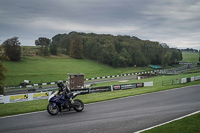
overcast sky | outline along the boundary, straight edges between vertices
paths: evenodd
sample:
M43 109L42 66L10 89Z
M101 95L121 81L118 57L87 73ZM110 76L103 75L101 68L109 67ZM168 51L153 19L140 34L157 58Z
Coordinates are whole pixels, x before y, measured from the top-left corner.
M120 35L126 35L135 36L141 39L146 40L156 41L167 44L171 47L184 48L191 48L200 49L200 0L0 0L0 45L7 39L17 36L22 45L34 45L36 39L43 37L51 38L58 33L68 33L72 31L90 33Z

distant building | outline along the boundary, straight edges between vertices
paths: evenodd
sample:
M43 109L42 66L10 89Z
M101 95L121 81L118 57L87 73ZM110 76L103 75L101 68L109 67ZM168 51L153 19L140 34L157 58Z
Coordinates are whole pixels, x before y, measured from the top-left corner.
M68 76L69 88L72 89L80 89L84 87L84 74L82 73L68 73L69 77Z

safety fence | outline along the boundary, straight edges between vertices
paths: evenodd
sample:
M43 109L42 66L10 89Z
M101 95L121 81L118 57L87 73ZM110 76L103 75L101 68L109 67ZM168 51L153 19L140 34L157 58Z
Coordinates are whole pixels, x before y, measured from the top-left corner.
M195 81L200 80L200 76L195 76L187 78L183 78L177 79L179 78L168 80L162 81L162 86L174 85L181 84L182 84Z
M120 90L132 89L140 87L153 86L153 81L150 82L138 83L123 84L119 85L106 86L102 87L87 88L81 89L71 90L71 92L75 93L86 94L95 93L104 92ZM48 97L54 92L52 91L48 91L46 92L32 93L22 94L14 95L10 95L6 96L0 95L0 103L10 103L19 102L35 100L48 99Z

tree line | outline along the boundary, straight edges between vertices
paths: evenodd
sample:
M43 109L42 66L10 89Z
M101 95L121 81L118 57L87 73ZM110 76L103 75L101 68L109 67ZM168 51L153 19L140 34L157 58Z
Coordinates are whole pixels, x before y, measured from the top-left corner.
M108 34L81 33L75 32L71 32L68 34L58 34L52 37L52 41L50 45L49 44L50 54L56 54L60 53L65 54L78 59L86 58L97 61L101 63L109 65L115 67L123 67L130 66L128 67L137 66L145 66L149 64L160 65L164 66L169 64L178 62L178 61L182 60L182 54L180 50L175 48L170 48L167 44L146 40L142 40L134 36L120 36L122 35L115 36Z
M108 34L81 33L75 32L71 32L68 34L58 34L50 39L43 37L39 37L36 41L35 39L35 44L39 49L38 55L42 56L57 55L61 53L68 55L74 58L79 59L85 58L97 61L101 63L109 65L114 67L139 66L145 66L150 64L157 65L161 65L165 66L171 63L175 63L182 60L182 54L180 50L175 48L171 48L166 44L153 41L146 40L142 40L134 36L126 36L128 35L120 36L122 35L115 36ZM3 45L5 55L12 61L20 61L20 57L21 53L20 43L17 37L13 37L3 42L2 47Z
M188 49L181 49L182 52L194 52L198 53L199 52L200 54L200 49L199 51L196 49L190 48L186 48Z

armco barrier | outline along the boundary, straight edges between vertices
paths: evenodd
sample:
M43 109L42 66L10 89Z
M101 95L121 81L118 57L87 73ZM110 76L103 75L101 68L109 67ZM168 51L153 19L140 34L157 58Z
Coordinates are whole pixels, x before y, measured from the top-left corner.
M112 91L119 90L131 89L140 87L149 86L153 86L153 81L150 82L140 83L138 83L126 84L110 86L101 87L87 88L81 89L71 90L71 92L83 94L95 93L102 92ZM52 91L49 91L47 92L34 93L20 94L16 95L2 96L3 97L2 99L4 100L0 101L0 102L5 103L21 102L26 101L37 100L44 99L48 99L48 98L52 93Z

